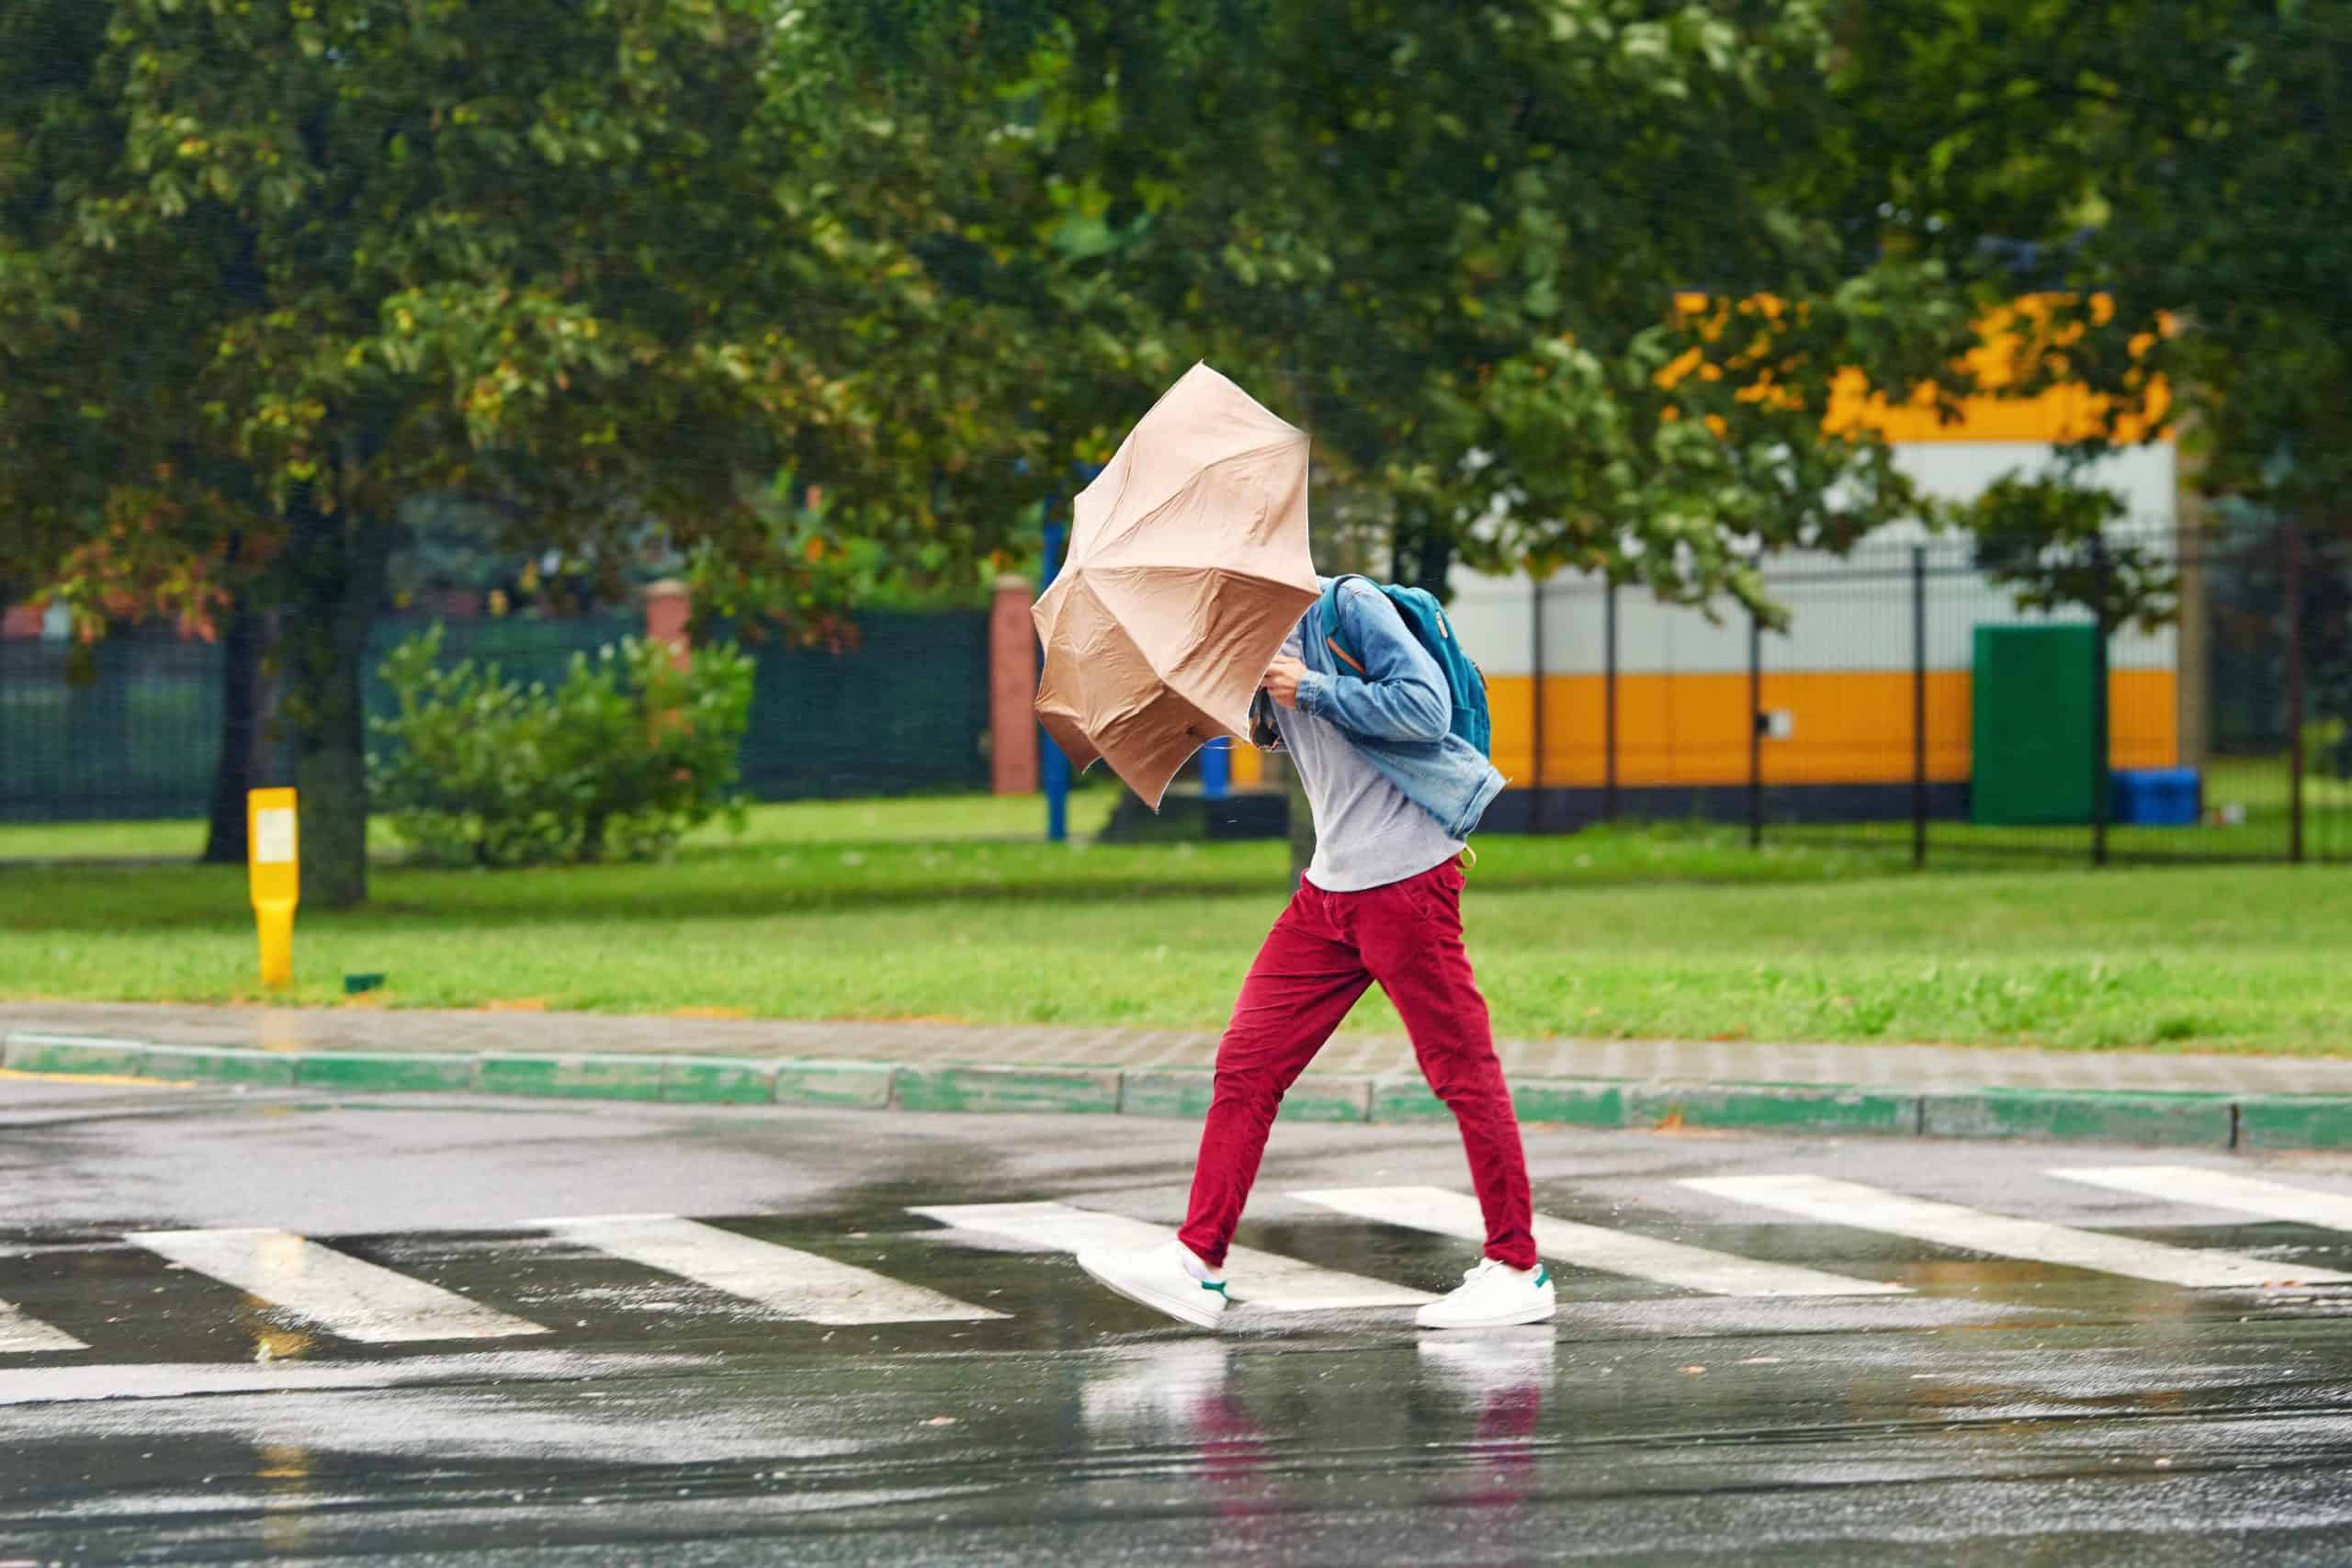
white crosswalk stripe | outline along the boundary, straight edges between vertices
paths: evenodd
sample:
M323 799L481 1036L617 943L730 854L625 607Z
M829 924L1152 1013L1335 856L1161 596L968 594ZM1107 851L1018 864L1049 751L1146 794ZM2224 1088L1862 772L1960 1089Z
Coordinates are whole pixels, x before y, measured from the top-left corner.
M1539 1254L1554 1261L1721 1295L1795 1297L1906 1293L1899 1284L1853 1279L1811 1269L1761 1261L1537 1213L1533 1218L1533 1236ZM1487 1233L1479 1205L1470 1195L1434 1187L1399 1186L1292 1191L1292 1198L1357 1217L1471 1241L1482 1241Z
M11 1303L0 1300L0 1354L51 1353L88 1348L82 1341L28 1315Z
M2048 1174L2078 1182L2171 1201L2236 1211L2262 1217L2352 1232L2352 1196L2295 1186L2201 1167L2137 1165L2132 1166L2052 1169Z
M563 1216L535 1222L510 1243L518 1255L536 1255L526 1302L557 1301L564 1328L604 1332L591 1308L621 1266L693 1283L790 1321L826 1325L996 1322L1035 1315L1023 1290L986 1307L960 1299L938 1243L1029 1253L1149 1247L1170 1239L1170 1228L1072 1202L1048 1201L913 1205L908 1212L949 1229L844 1241L838 1258L673 1213ZM1680 1178L1676 1187L1814 1222L1900 1236L1960 1254L2029 1260L2196 1289L2352 1283L2352 1274L2288 1258L2151 1240L1968 1207L1828 1177L1794 1173ZM286 1230L254 1228L131 1232L123 1241L202 1278L241 1290L277 1311L349 1340L385 1345L548 1335L552 1330L480 1300L473 1280L501 1280L494 1243L472 1236L450 1256L469 1271L449 1276L463 1294ZM1902 1284L1772 1260L1784 1232L1758 1231L1758 1258L1539 1213L1532 1222L1538 1251L1554 1263L1724 1299L1883 1298L1912 1295ZM2207 1166L2138 1164L2051 1168L2060 1179L2166 1203L2200 1207L2352 1233L2352 1195ZM1229 1256L1232 1297L1257 1309L1285 1313L1419 1305L1434 1298L1429 1291L1239 1246ZM1484 1220L1470 1192L1429 1185L1309 1188L1287 1195L1328 1216L1322 1233L1341 1247L1366 1241L1363 1221L1477 1244ZM90 1345L52 1323L54 1295L27 1296L0 1280L0 1357L86 1352ZM546 1272L559 1256L583 1261L592 1253L615 1260L571 1287ZM216 1311L220 1298L203 1286L192 1310ZM1047 1294L1065 1283L1058 1273L1035 1276ZM38 1247L9 1247L0 1256L29 1256ZM179 1312L167 1294L156 1303L168 1315ZM582 1249L558 1255L549 1239Z
M1166 1243L1174 1232L1141 1221L1057 1202L1036 1202L913 1207L910 1212L958 1229L1011 1239L1032 1250L1069 1253L1091 1249L1141 1249ZM1413 1305L1434 1299L1427 1292L1320 1267L1279 1255L1235 1246L1227 1252L1227 1268L1231 1298L1274 1311L1289 1312Z
M548 1219L536 1222L565 1238L656 1270L688 1280L800 1320L832 1325L995 1320L1007 1315L864 1269L676 1216L652 1214Z
M1681 1179L1682 1187L1826 1223L1881 1232L1986 1254L2052 1263L2194 1288L2217 1288L2348 1281L2352 1275L2225 1251L2191 1249L2000 1214L1899 1194L1858 1183L1805 1175Z
M255 1228L140 1232L124 1239L207 1277L222 1281L343 1337L373 1344L460 1338L488 1338L547 1333L547 1329L435 1286L336 1251L284 1230Z

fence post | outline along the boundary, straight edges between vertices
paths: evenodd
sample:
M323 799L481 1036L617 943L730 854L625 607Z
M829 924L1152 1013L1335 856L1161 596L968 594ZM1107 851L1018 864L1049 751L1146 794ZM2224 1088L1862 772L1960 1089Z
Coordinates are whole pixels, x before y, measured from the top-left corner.
M1604 762L1603 818L1613 824L1619 818L1618 716L1618 585L1613 576L1607 582L1604 597Z
M1913 825L1912 858L1915 868L1923 868L1927 862L1928 798L1927 714L1928 636L1927 631L1927 550L1925 545L1913 547L1911 567L1913 637L1913 670L1912 696L1914 739L1912 807Z
M2289 748L2289 863L2301 863L2304 859L2304 734L2306 697L2303 639L2303 537L2299 525L2290 521L2282 525L2285 611L2285 676Z
M672 663L682 671L690 663L691 648L689 627L691 617L691 596L684 582L667 579L651 583L646 588L644 613L647 641L667 643L672 650Z
M997 795L1027 795L1039 787L1037 744L1038 728L1034 712L1037 676L1036 637L1030 611L1034 594L1027 580L1017 574L1005 574L995 581L989 624L989 716L991 792Z
M2108 841L2112 794L2109 650L2112 593L2112 564L2103 535L2091 540L2095 626L2092 668L2092 864L2103 867L2108 862Z
M1761 848L1763 816L1761 765L1765 717L1761 701L1761 653L1762 627L1760 618L1752 609L1749 617L1749 653L1748 709L1750 714L1747 808L1750 849Z
M1545 728L1544 612L1545 582L1542 576L1531 575L1532 589L1531 667L1532 724L1531 788L1528 831L1534 834L1544 830L1544 809Z
M1039 728L1042 782L1047 807L1046 838L1049 842L1068 841L1068 795L1070 781L1069 761L1058 745ZM1043 556L1041 564L1040 592L1051 585L1060 569L1065 530L1054 515L1060 497L1052 494L1044 503Z

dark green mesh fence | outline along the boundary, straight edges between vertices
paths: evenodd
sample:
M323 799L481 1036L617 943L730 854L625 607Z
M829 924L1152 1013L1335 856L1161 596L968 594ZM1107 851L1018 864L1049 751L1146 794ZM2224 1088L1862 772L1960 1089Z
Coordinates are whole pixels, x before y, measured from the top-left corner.
M985 612L876 614L858 618L858 646L841 654L766 644L746 644L758 663L754 704L742 754L744 786L757 799L780 799L899 793L921 789L986 788L989 778L984 739L989 728L989 625Z
M72 649L60 641L0 641L0 819L24 821L187 817L205 812L220 744L221 649L211 644L123 637L86 649L96 678L83 684L69 680Z
M986 787L988 617L979 612L874 615L861 619L858 644L838 654L751 644L758 670L752 724L742 750L744 788L758 800ZM219 755L224 654L218 645L142 634L114 637L88 650L92 680L76 683L67 644L39 640L0 641L0 821L42 821L182 818L205 814ZM617 614L569 619L450 620L444 625L444 658L492 660L513 679L558 683L572 656L641 631L639 616ZM365 692L370 715L389 713L393 700L375 671L391 647L432 625L427 617L387 616L372 633ZM282 745L277 779L288 783Z

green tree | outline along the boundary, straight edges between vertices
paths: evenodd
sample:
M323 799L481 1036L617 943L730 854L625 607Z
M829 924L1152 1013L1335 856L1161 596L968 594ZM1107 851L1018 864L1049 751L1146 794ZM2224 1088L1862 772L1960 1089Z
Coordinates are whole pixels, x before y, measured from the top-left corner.
M2344 0L2112 0L2058 6L2033 0L1877 0L1848 8L1842 98L1857 123L1872 128L1874 155L1854 165L1874 186L1851 198L1883 205L1888 233L1968 279L2063 297L2033 367L2039 385L2067 379L2113 396L2109 420L2075 452L2083 460L2163 433L2137 418L2154 377L2165 378L2173 429L2207 494L2238 498L2335 531L2352 530L2343 499L2352 478L2352 325L2340 282L2352 254L2352 5ZM2051 502L2018 490L1991 504L2043 508ZM1916 91L1922 80L1944 84L1932 98Z
M761 554L761 485L780 468L826 475L841 527L984 552L1009 521L1023 440L989 429L1008 393L983 308L949 300L889 247L853 231L779 102L765 48L775 11L758 0L20 0L0 10L0 511L16 519L6 554L37 575L101 532L112 493L130 483L169 496L182 510L181 543L208 548L238 536L279 617L278 652L303 803L305 897L334 906L365 897L362 658L407 496L460 495L500 509L520 542L560 544L613 563L655 523L677 544ZM984 446L1007 460L956 484L940 476Z
M1194 355L1208 356L1313 432L1335 494L1370 499L1418 576L1451 547L1490 568L1596 566L1682 600L1761 596L1754 561L1779 545L1839 546L1916 504L1882 441L1863 431L1823 433L1833 385L1849 367L1882 386L1959 394L1975 302L1938 257L1888 250L1851 214L1853 140L1829 91L1838 52L1830 6L1586 0L1435 6L1391 0L961 4L933 0L877 28L854 6L806 6L781 39L863 182L906 193L929 232L912 250L951 288L1016 302L1072 360L1042 377L1039 413L1069 432L1074 456L1101 454L1146 399Z

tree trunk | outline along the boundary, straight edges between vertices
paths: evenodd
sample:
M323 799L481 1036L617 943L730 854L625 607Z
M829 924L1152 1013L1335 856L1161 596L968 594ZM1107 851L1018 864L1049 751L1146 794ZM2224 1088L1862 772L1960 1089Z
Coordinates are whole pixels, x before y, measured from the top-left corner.
M367 899L366 832L368 810L362 694L367 641L382 598L394 536L390 525L318 512L302 500L290 513L287 615L283 630L284 705L297 738L295 784L300 795L300 897L312 907L349 908Z
M208 839L200 859L204 863L242 864L247 860L247 791L266 784L270 775L267 734L268 700L263 671L273 629L270 614L258 607L250 593L239 593L234 601L223 639L221 746L210 803Z

